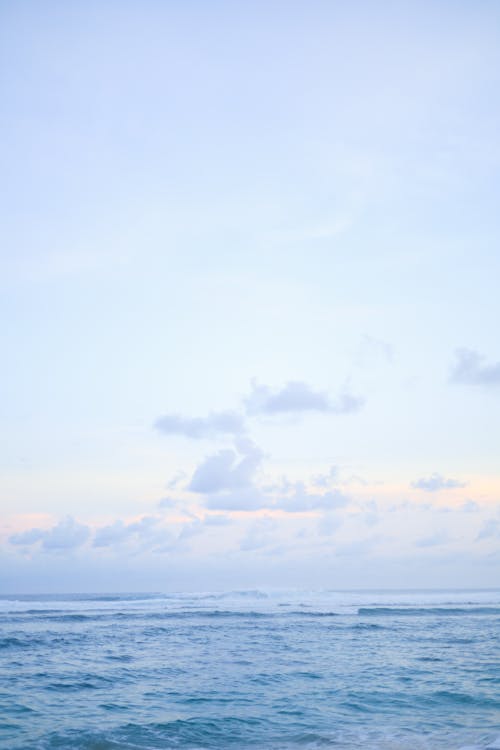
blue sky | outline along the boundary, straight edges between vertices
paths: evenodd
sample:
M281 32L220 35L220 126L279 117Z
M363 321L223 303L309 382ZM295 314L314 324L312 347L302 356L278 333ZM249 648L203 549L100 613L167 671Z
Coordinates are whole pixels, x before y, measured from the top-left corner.
M1 159L4 189L0 210L2 366L2 587L7 590L218 588L250 585L313 586L495 585L499 559L500 525L499 425L500 421L499 241L500 83L499 7L494 3L182 3L181 2L0 3Z

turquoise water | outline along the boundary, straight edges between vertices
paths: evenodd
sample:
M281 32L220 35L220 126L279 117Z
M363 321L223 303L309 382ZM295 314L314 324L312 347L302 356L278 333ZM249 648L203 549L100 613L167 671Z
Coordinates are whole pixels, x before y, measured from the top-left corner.
M213 594L0 597L0 747L8 750L61 748L95 750L182 748L198 749L373 748L388 750L500 748L500 591L368 592L252 592Z

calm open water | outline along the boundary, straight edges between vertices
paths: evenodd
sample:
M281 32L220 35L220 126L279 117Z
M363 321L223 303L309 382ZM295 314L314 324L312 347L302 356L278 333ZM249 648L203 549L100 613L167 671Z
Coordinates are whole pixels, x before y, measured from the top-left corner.
M222 750L316 748L401 750L479 748L500 748L500 591L380 592L254 592L213 594L0 597L0 747L10 750L59 748L97 750L181 748Z

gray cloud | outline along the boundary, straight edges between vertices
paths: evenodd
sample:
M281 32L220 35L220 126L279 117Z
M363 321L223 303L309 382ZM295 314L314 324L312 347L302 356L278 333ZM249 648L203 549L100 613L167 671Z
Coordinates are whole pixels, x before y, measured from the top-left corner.
M420 489L429 492L433 492L445 489L462 488L466 486L466 483L460 481L452 478L446 478L437 473L435 473L428 477L423 477L418 479L411 483L411 488Z
M252 381L252 392L244 401L247 413L252 416L263 414L271 416L282 414L300 413L313 411L322 413L345 414L354 412L359 410L364 402L362 398L353 395L344 390L339 395L335 401L331 401L327 393L312 390L306 383L299 381L290 381L282 389L274 391L266 385L259 385L256 381Z
M500 385L500 362L493 364L483 364L485 357L477 352L470 349L462 348L455 351L456 360L452 366L449 378L449 382L456 384L488 386L493 386Z
M204 494L210 494L238 489L250 488L255 474L263 458L263 453L250 439L238 439L235 444L237 450L229 449L224 449L206 458L195 471L188 487L191 491Z
M29 546L41 542L43 550L50 551L67 550L79 547L86 542L90 534L89 527L76 521L72 517L68 516L49 530L42 530L35 528L12 536L9 540L11 544Z
M164 434L171 435L181 435L193 439L202 439L211 438L221 435L241 435L244 431L244 422L241 415L232 411L225 411L221 412L212 412L206 417L189 418L181 416L177 414L168 414L161 417L154 424L155 428Z

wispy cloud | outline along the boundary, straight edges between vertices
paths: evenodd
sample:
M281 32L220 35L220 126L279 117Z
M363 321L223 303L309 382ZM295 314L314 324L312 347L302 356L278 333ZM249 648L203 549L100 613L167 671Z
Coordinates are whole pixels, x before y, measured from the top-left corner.
M43 549L47 551L57 551L70 550L78 547L84 544L90 536L90 530L88 526L80 523L70 516L67 516L49 530L43 530L36 528L11 536L9 540L11 544L22 546L30 546L40 542Z
M449 379L450 383L457 384L487 386L496 386L500 385L500 361L493 364L484 364L485 357L474 350L464 348L456 350L455 355L456 359L451 368Z
M478 540L493 538L500 538L500 521L496 519L487 519L483 524L481 528L477 537Z
M466 486L466 483L454 478L446 478L437 473L435 473L428 477L422 477L412 482L411 487L415 489L420 489L429 492L434 492L445 489L462 488Z
M428 536L417 539L415 543L416 546L422 548L426 548L438 546L447 543L449 539L446 533L442 531L438 531Z
M157 531L157 526L160 520L157 516L144 516L140 520L127 524L120 520L115 521L114 523L97 529L94 538L93 547L109 547L127 541L132 538L141 539L151 538ZM162 538L166 535L162 532Z
M243 416L233 411L223 411L221 412L211 412L207 417L196 417L192 418L186 417L176 414L168 414L161 417L154 423L156 429L166 435L181 435L194 440L212 438L222 435L228 435L233 436L240 435L245 431Z
M275 506L280 509L289 512L301 512L317 510L321 510L330 511L344 507L348 504L350 500L348 496L335 489L324 493L312 493L308 492L304 484L300 482L296 483L292 494L279 498Z
M355 363L363 367L374 365L380 362L387 363L392 363L394 359L394 350L392 345L385 341L368 335L364 335L361 342L355 357Z
M274 539L273 535L277 528L276 522L270 518L263 518L253 523L240 543L240 551L249 552L261 549L273 543Z
M265 415L270 416L295 413L314 412L338 414L346 414L358 411L363 406L364 401L361 397L352 395L345 389L333 401L326 392L313 390L307 383L300 381L290 381L280 389L274 390L267 385L259 384L254 380L252 384L252 390L249 396L244 401L248 416Z

